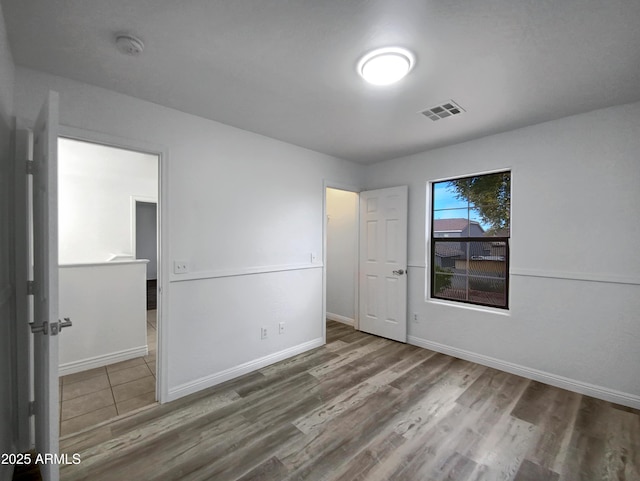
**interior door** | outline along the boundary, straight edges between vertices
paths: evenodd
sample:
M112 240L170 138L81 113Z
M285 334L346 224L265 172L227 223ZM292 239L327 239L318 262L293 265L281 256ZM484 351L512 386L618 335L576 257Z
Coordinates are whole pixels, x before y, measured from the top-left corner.
M360 229L359 292L360 305L359 314L359 330L402 342L406 342L407 330L407 235L408 189L407 185L390 188L360 192Z
M33 241L33 316L32 331L34 335L34 356L35 446L38 454L58 454L59 424L58 395L58 333L60 326L58 319L58 259L57 166L58 110L58 93L50 92L34 127L33 136L32 191ZM55 481L59 479L58 466L53 463L41 464L41 473L45 481Z

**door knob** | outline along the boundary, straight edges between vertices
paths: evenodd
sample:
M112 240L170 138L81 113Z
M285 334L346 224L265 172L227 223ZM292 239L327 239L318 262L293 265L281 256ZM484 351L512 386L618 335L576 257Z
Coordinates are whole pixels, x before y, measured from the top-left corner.
M402 275L406 272L405 271L404 269L398 269L400 270L395 270L391 272L395 275Z
M37 325L34 323L30 323L31 333L42 333L45 335L50 335L54 336L58 334L61 329L67 327L72 327L72 321L67 317L62 321L58 320L58 321L50 324L45 320L41 325Z
M69 317L65 317L63 322L61 321L59 321L59 328L61 329L66 327L70 327L72 326L72 322Z
M51 335L56 336L63 328L72 326L72 321L67 317L62 321L58 320L58 322L54 323L52 323L50 327L51 329Z
M58 322L56 322L52 323L49 327L51 331L51 335L53 336L57 336L60 331L65 327L70 327L74 324L71 323L71 319L65 316L64 321L62 321L58 319Z

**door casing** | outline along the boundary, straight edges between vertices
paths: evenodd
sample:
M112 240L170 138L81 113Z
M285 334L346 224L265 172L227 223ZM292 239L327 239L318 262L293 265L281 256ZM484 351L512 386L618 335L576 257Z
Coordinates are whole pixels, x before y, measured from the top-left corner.
M158 215L158 224L157 228L158 238L158 296L157 321L156 400L161 403L168 402L168 377L167 354L168 342L163 314L168 312L169 260L166 243L163 239L168 239L168 210L167 206L168 180L168 150L164 147L135 140L125 139L102 133L68 126L61 125L59 131L60 137L154 155L158 157L158 198L150 201L157 203ZM132 206L135 210L135 201Z

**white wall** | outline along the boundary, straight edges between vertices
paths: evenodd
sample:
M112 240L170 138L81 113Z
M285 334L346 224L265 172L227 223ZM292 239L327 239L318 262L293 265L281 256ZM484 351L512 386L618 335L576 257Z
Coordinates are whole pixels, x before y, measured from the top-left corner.
M12 242L13 202L13 155L11 141L13 119L14 66L11 53L9 49L2 10L0 5L0 453L14 452L16 445L16 425L14 421L16 416L15 393L16 386L13 374L15 359L12 350L12 339L14 335L11 324L15 317L15 298L13 294L13 271L10 267L14 259ZM7 480L11 478L12 467L8 465L0 465L0 480Z
M358 193L330 188L327 188L326 199L327 226L326 267L326 305L328 318L352 324L355 320L355 298L358 262L358 236Z
M358 165L214 122L77 82L29 70L17 68L16 112L25 119L34 119L48 88L60 92L61 122L66 125L158 146L165 151L166 204L160 204L164 249L165 274L172 280L162 292L170 307L161 320L160 343L165 355L160 361L166 377L163 387L165 399L178 397L267 362L322 343L322 265L310 265L310 253L322 253L323 199L323 179L339 179L351 185L361 185L363 168ZM173 260L186 260L191 268L187 275L167 274ZM269 339L260 341L260 326L269 327ZM277 322L287 323L286 334L277 335Z
M59 263L64 264L108 261L114 255L132 255L132 195L157 200L158 184L158 160L157 156L90 143L61 138L59 145Z
M409 323L410 342L469 358L609 399L640 407L640 349L640 322L640 258L638 254L640 190L640 134L640 102L591 112L375 165L367 170L367 189L409 184L409 318L416 312L420 319ZM510 309L507 315L489 310L472 309L425 300L425 213L427 181L505 168L512 170L512 219Z
M147 355L146 318L146 261L131 261L96 264L61 266L59 273L59 309L60 317L70 317L73 323L72 328L64 330L59 339L59 354L60 376Z

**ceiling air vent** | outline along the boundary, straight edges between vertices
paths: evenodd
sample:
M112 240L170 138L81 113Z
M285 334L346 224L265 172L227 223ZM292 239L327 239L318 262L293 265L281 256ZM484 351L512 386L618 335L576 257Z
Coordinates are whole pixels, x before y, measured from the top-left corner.
M429 118L434 121L461 114L464 110L457 104L453 100L448 100L436 106L430 108L426 110L419 112L423 115Z

